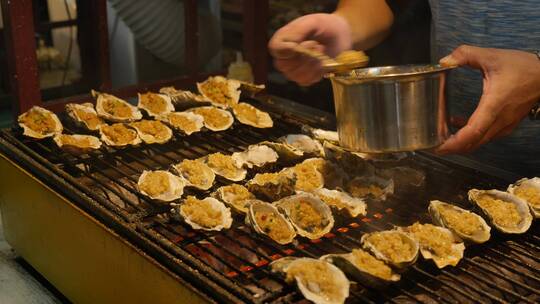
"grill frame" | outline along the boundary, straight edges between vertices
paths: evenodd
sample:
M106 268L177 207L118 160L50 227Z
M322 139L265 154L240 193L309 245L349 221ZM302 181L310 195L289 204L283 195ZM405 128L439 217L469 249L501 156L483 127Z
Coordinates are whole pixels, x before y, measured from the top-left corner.
M76 179L62 170L21 141L12 135L12 131L3 130L0 139L0 148L2 152L19 163L42 181L47 181L48 185L74 202L84 210L131 242L165 266L186 280L193 283L194 287L214 297L217 301L232 302L294 301L300 299L298 293L287 286L285 295L275 294L265 297L255 298L240 288L231 280L223 280L217 272L185 250L175 250L175 247L152 232L143 223L137 222L142 218L154 217L155 214L136 214L132 216L125 216L113 211L117 208L100 195L87 191L88 189L81 190L81 186ZM254 101L259 106L273 112L287 113L287 115L278 115L280 120L287 121L299 120L305 123L316 124L320 127L331 127L332 121L331 117L308 107L304 107L295 103L273 97L262 100ZM422 153L416 156L427 161L443 163L463 169L472 164L477 170L470 173L486 176L495 174L500 182L512 182L517 178L511 174L470 162L464 166L465 160L458 158L449 161ZM423 276L426 280L407 282L403 284L412 284L422 289L432 297L440 301L448 301L438 295L439 290L435 290L426 283L427 279L437 279L429 269L415 265L412 269L418 274L414 277ZM358 292L352 296L357 296L357 301L371 302L370 294L366 295ZM390 289L399 288L400 292L418 301L416 296L403 288L401 282L398 288L393 285ZM440 271L450 277L457 277L454 269ZM495 302L504 302L504 300L489 294L481 293ZM301 248L296 251L308 256L312 255L311 251ZM373 298L378 302L382 300L393 302L392 298L386 298L381 296ZM482 299L468 294L467 298L472 301L482 301ZM322 246L315 242L303 242L315 248ZM447 289L457 289L450 283L441 283ZM366 226L379 230L378 226L365 221ZM478 262L471 259L466 262L478 267ZM174 263L174 257L182 259L183 263ZM352 243L358 245L357 241L353 239L346 239ZM531 231L538 231L538 226L534 225ZM201 274L201 271L209 274L211 278ZM405 274L404 281L411 281ZM458 288L458 292L468 293ZM158 213L164 210L154 210ZM489 247L488 250L497 250ZM489 172L487 175L481 172ZM323 249L315 249L323 252ZM239 270L241 276L243 271Z

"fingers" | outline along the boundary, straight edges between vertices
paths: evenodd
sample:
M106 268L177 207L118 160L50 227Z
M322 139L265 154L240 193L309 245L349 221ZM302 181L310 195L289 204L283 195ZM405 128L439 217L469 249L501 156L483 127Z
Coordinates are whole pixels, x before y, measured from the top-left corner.
M307 15L294 20L277 31L270 40L268 46L271 54L274 58L281 59L287 59L296 56L296 53L293 48L299 43L310 38L309 37L317 30L317 24L314 20L313 16Z
M275 58L274 63L275 67L287 77L302 86L308 86L321 80L321 78L325 74L319 61L311 57L296 53L295 55L289 58L283 59ZM323 53L324 51L324 46L315 41L305 41L299 44L306 48L314 50Z
M451 116L449 120L450 125L457 128L461 128L465 126L467 124L467 120L465 117L461 116Z
M439 61L440 64L446 66L464 66L464 65L479 69L485 70L493 62L494 58L494 54L495 50L487 48L483 48L472 46L466 45L462 45L457 48L450 54Z

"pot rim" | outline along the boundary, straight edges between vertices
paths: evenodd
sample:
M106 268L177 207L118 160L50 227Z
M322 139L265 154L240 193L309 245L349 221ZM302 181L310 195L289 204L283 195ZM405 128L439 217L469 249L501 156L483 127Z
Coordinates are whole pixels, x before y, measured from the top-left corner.
M386 66L355 69L345 73L330 73L325 75L325 78L328 78L332 80L353 80L362 81L370 80L397 79L407 77L440 73L459 67L454 65L450 66L445 66L438 64L411 64L409 65L402 65Z

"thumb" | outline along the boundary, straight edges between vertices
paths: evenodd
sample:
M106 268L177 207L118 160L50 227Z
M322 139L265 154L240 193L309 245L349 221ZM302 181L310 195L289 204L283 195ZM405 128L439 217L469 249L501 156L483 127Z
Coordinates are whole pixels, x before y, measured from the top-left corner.
M450 54L444 58L440 59L439 63L444 66L451 66L453 65L462 66L466 65L474 68L481 69L486 66L490 59L493 51L492 49L484 48L477 47L468 45L462 45L457 48Z

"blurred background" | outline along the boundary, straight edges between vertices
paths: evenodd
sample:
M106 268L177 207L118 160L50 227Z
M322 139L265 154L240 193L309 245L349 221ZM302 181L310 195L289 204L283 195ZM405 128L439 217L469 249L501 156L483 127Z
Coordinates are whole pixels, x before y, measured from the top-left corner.
M107 5L107 23L112 89L187 74L186 60L185 29L184 0L108 0ZM88 2L81 0L33 0L35 36L37 48L36 54L39 67L39 84L43 101L87 93L92 88L92 70L96 68L92 37L78 30L77 14L84 14ZM198 19L198 72L224 73L230 63L234 61L236 53L243 50L243 0L196 0ZM368 52L373 66L429 62L430 11L427 0L387 0L397 18L392 33L382 44ZM284 97L328 111L333 111L332 93L329 82L325 80L310 87L300 87L288 81L272 67L271 58L267 57L266 82L269 93ZM334 0L301 1L297 0L268 0L268 28L255 28L256 33L269 38L279 27L304 14L333 11L338 1ZM12 124L11 101L4 34L0 38L0 127ZM0 16L0 26L3 32L3 22Z

